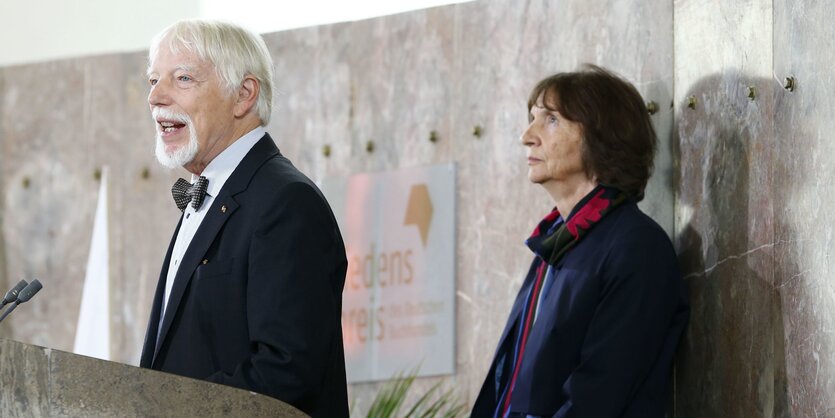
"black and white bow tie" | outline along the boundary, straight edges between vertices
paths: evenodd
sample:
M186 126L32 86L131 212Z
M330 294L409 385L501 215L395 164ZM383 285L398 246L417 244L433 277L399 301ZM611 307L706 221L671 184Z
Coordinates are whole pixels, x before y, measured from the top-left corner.
M200 176L196 182L192 184L182 178L178 179L172 187L172 194L177 207L182 211L184 211L190 201L195 210L198 210L203 202L205 197L209 181L206 177Z

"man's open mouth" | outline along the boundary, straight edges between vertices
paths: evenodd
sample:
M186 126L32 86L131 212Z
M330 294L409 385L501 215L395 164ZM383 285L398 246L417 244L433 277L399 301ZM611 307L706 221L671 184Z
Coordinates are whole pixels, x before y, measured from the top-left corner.
M171 134L176 132L185 127L184 123L177 121L171 121L161 120L157 122L161 129L161 132L165 134Z

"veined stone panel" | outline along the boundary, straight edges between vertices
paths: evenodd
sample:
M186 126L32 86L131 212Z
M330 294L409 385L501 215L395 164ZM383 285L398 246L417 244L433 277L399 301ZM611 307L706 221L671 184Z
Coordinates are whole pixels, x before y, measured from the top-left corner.
M830 61L835 52L831 4L809 0L664 1L488 0L368 20L275 33L265 36L276 65L273 121L268 128L285 154L314 179L454 161L458 164L456 376L420 379L420 389L444 379L470 405L482 382L509 308L531 258L522 241L553 203L540 188L527 182L523 146L517 141L526 123L526 99L531 86L544 76L589 62L609 67L635 84L644 96L660 105L654 119L662 147L643 208L670 231L674 177L676 242L691 291L692 317L677 363L674 412L676 417L829 416L835 409L835 337L835 290L831 257L835 216L826 209L833 193L833 74ZM107 164L109 179L112 353L115 360L136 364L161 263L179 215L168 194L172 181L186 172L161 168L153 159L153 125L148 112L145 52L81 58L0 69L0 251L5 289L21 278L40 278L46 287L33 301L20 307L1 327L4 336L65 350L72 348L99 184L93 173ZM350 388L358 412L365 411L379 384L360 384ZM784 77L798 78L794 93L782 89ZM471 132L477 124L484 131L478 139ZM374 152L366 152L367 141L374 141Z
M8 262L5 268L8 286L23 278L39 278L45 288L33 301L22 306L8 319L12 338L64 350L72 350L99 187L96 173L107 167L108 187L108 219L110 234L111 355L114 360L136 364L138 360L160 264L179 213L165 194L176 176L156 164L153 157L153 126L147 104L146 58L144 53L82 58L6 68L3 74L10 80L2 94L4 109L31 109L25 112L15 111L4 112L3 171L3 230Z
M0 339L0 379L4 393L13 393L14 396L0 396L0 415L11 417L43 417L49 406L49 394L47 389L49 384L49 376L48 353L43 349L32 345L16 344Z
M835 169L835 119L831 116L835 105L835 73L832 68L835 55L835 7L828 1L799 0L795 1L775 0L774 5L774 76L770 83L776 97L774 171L775 236L780 245L775 254L775 285L779 288L785 326L785 364L788 383L787 396L793 417L835 416L835 268L832 257L835 252L835 214L828 208L833 204ZM793 93L783 88L786 77L795 77L797 83Z
M314 98L320 88L319 74L324 71L336 74L340 70L321 68L319 61L319 29L314 27L269 34L263 36L274 62L273 109L268 131L277 144L281 152L307 174L324 166L319 163L319 158L324 158L321 153L321 145L330 139L323 137L321 110L321 106ZM333 92L334 98L340 96L338 92Z
M668 230L672 231L671 156L673 57L673 6L671 2L613 1L489 0L443 7L362 21L287 31L264 36L275 62L274 110L268 130L286 156L314 179L455 161L458 168L457 218L456 375L419 379L418 390L442 380L469 406L480 388L512 302L532 258L523 241L553 203L544 191L527 180L524 146L518 140L527 123L526 96L537 81L556 72L573 70L586 61L608 67L635 84L646 100L660 105L653 118L661 141L655 174L642 207ZM94 171L108 165L111 289L111 348L114 360L137 364L161 264L179 215L169 196L170 185L186 171L162 169L153 158L154 131L147 104L146 56L145 52L66 60L6 68L0 71L0 147L0 182L7 286L22 277L42 279L46 289L12 316L4 336L64 350L72 349L98 189ZM365 412L380 384L357 384L350 388L356 411ZM472 135L475 125L483 130L479 137ZM368 141L374 141L374 151L366 151ZM436 143L429 140L431 131L437 132Z
M98 188L94 173L101 161L98 157L103 148L95 144L107 143L96 123L103 109L116 109L118 100L106 90L96 90L93 86L93 64L91 60L66 60L36 65L13 67L5 70L8 83L3 95L6 125L2 151L6 159L2 176L4 183L3 228L7 262L7 280L10 285L21 279L39 278L45 289L31 302L20 306L10 319L14 338L66 350L71 350L90 238ZM99 65L113 64L114 57L99 58ZM111 68L108 79L118 78L118 69ZM111 121L119 116L116 111L108 113Z
M5 125L6 114L4 110L5 101L1 99L5 88L5 70L0 67L0 150L2 150L5 142ZM7 283L12 281L7 277L6 262L5 239L0 238L0 284L5 288ZM5 183L3 180L4 167L6 158L4 152L0 151L0 208L3 206L5 199ZM5 213L0 209L0 237L6 236L3 230L4 226L3 218ZM0 323L0 334L8 335L8 325L4 323Z
M452 48L447 32L451 33L453 13L452 8L438 8L377 19L283 32L266 35L276 63L276 85L282 92L276 99L277 108L273 115L274 136L287 138L281 141L283 151L315 178L369 171L377 171L450 161L448 127L450 118L448 85ZM428 140L433 129L439 139L434 144ZM324 145L330 146L330 156L323 156ZM368 141L374 142L373 152L366 151Z
M786 412L783 325L779 288L774 286L773 257L781 248L774 235L772 163L775 155L773 82L770 77L772 65L772 10L770 1L704 2L682 0L675 2L675 88L676 126L674 135L679 159L676 184L676 232L677 248L690 291L691 320L677 359L674 411L676 417L720 416L725 417L784 416Z

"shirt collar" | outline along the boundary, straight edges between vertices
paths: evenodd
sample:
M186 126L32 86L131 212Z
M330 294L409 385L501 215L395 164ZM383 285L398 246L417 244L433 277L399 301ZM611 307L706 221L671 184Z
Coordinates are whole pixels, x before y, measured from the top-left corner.
M216 197L228 178L253 146L267 133L263 126L259 126L234 142L210 162L201 174L209 180L207 191L208 196ZM192 174L192 182L193 184L200 176Z

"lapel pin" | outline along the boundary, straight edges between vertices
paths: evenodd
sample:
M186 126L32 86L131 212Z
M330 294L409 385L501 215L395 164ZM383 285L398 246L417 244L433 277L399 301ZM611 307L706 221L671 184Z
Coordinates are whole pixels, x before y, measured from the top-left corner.
M202 262L203 266L204 265L208 263L208 259L203 259Z
M225 205L222 205L221 210L222 213L226 213L227 209Z

